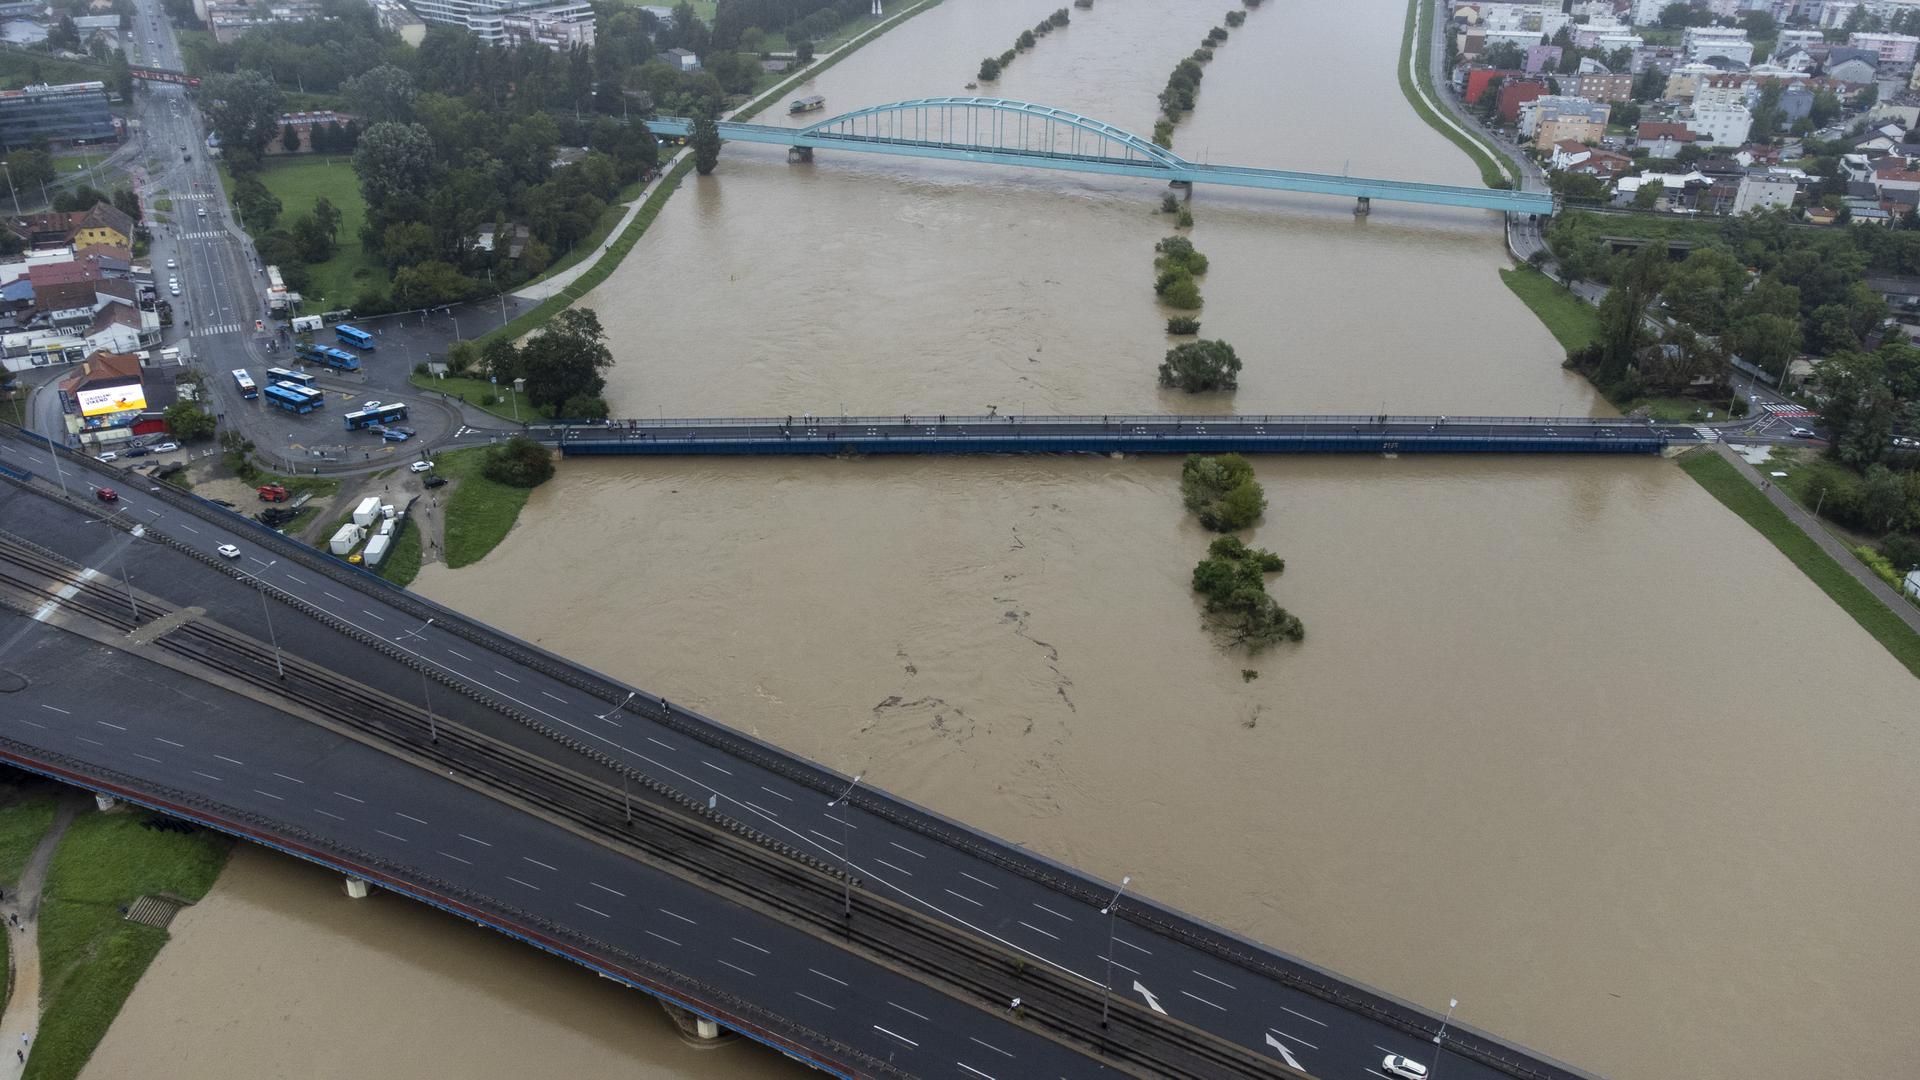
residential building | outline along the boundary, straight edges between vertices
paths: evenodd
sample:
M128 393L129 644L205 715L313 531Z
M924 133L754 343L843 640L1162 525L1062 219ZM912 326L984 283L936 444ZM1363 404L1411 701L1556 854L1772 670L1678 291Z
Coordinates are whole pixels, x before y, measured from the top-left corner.
M129 215L108 203L98 202L89 210L81 213L75 225L71 241L75 246L102 245L118 248L131 248L134 237L135 223Z
M70 435L106 428L128 427L147 406L138 356L128 352L103 352L94 353L56 383Z
M1871 168L1870 182L1875 192L1882 198L1895 197L1912 203L1920 193L1920 170L1916 170L1905 158L1890 156L1873 161Z
M397 0L370 0L370 5L374 10L377 22L385 29L398 35L408 45L417 48L425 38L425 24L413 11Z
M51 261L65 261L71 258L71 246L100 245L117 249L131 248L136 223L129 216L115 207L103 202L84 212L49 212L5 218L0 224L20 238L30 248L61 248L60 258Z
M1625 102L1631 99L1633 76L1625 74L1599 73L1586 73L1561 79L1562 86L1575 96L1595 101L1603 101L1612 103Z
M1752 62L1753 47L1744 29L1717 27L1689 27L1682 40L1687 60L1697 62L1717 56L1745 65Z
M424 22L464 27L486 44L503 45L509 41L504 22L508 15L535 6L523 0L413 0L411 7Z
M1509 123L1518 122L1522 108L1531 102L1548 94L1549 88L1543 80L1505 83L1499 90L1496 106L1496 114L1503 120Z
M1510 82L1523 77L1525 73L1517 70L1484 68L1474 68L1465 70L1465 77L1461 89L1462 99L1469 104L1476 104L1487 87L1493 80L1498 79Z
M1815 29L1779 29L1776 38L1776 54L1791 47L1807 47L1825 44L1823 32Z
M1835 62L1830 58L1825 68L1825 74L1829 79L1853 87L1865 86L1876 81L1878 69L1877 61L1854 57Z
M1592 175L1606 181L1611 181L1631 170L1633 161L1629 156L1567 140L1553 143L1550 165L1556 170Z
M1585 24L1576 24L1571 28L1573 43L1580 48L1594 48L1603 34L1625 34L1632 33L1631 27L1614 16L1609 15L1590 18Z
M1748 175L1739 181L1731 212L1737 215L1759 210L1791 207L1799 187L1791 181L1761 176Z
M1747 142L1752 126L1752 114L1743 104L1696 106L1687 118L1687 127L1696 134L1700 145L1737 147Z
M1534 45L1527 48L1525 56L1524 69L1527 74L1534 74L1557 68L1562 58L1562 47L1554 45Z
M1482 5L1480 9L1481 26L1487 31L1490 43L1495 40L1495 34L1515 32L1532 34L1535 44L1543 38L1550 39L1571 20L1561 9L1559 4L1538 4L1498 3Z
M1700 80L1709 76L1721 74L1720 70L1712 65L1701 63L1688 63L1672 68L1669 74L1666 87L1662 97L1668 100L1690 102L1695 96Z
M537 43L556 51L564 51L576 47L591 47L595 42L595 15L591 4L577 1L515 11L504 16L502 26L509 43Z
M1598 141L1604 133L1610 112L1610 106L1577 98L1558 96L1542 96L1524 104L1520 110L1520 129L1539 146L1549 146L1564 139L1581 143Z
M1849 35L1847 43L1849 47L1874 51L1882 64L1913 64L1916 57L1916 50L1920 45L1920 37L1905 34L1854 32Z
M665 51L662 55L666 62L680 72L692 72L702 70L697 54L683 48L675 47Z
M231 43L254 29L279 23L297 23L321 18L320 5L312 0L267 0L263 3L210 2L206 4L206 22L219 43Z
M70 144L109 142L118 138L119 129L108 109L108 96L104 82L91 82L55 85L39 84L18 90L0 91L0 147L7 151L24 148L40 148L49 143Z
M1682 147L1693 144L1698 140L1695 134L1686 124L1665 122L1641 122L1636 129L1636 146L1647 149L1652 158L1674 158Z
M1767 66L1786 72L1803 73L1811 71L1816 63L1812 53L1804 47L1796 45L1780 49L1770 58Z

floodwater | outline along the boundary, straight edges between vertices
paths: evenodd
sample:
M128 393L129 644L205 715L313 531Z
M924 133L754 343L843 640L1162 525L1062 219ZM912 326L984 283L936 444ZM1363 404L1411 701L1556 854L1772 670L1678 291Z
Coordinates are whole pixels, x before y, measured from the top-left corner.
M628 1077L640 1080L721 1080L749 1074L785 1080L817 1075L742 1042L701 1050L682 1043L653 999L486 930L377 890L368 900L348 900L336 875L251 845L241 845L210 895L175 919L170 942L138 985L81 1076L89 1080L273 1080L318 1077L403 1077L430 1080L523 1077Z
M1187 577L1208 539L1181 511L1174 460L1046 459L568 461L499 550L470 571L428 567L415 587L503 627L943 811L1428 1005L1618 1079L1895 1075L1920 1051L1913 898L1920 893L1919 684L1755 533L1665 461L1266 458L1256 463L1272 506L1249 540L1287 557L1274 594L1307 622L1307 641L1252 658L1222 651L1202 633ZM1204 333L1233 341L1248 364L1233 398L1165 395L1152 378L1166 340L1151 292L1151 244L1170 231L1153 184L823 152L807 167L759 147L729 145L716 175L688 183L619 271L587 300L611 330L615 411L630 414L1190 410L1589 413L1606 407L1559 367L1555 342L1499 282L1501 234L1487 214L1383 205L1359 222L1339 199L1200 191L1194 242L1211 257ZM1393 74L1403 7L1394 0L1285 0L1254 10L1208 70L1198 110L1177 129L1175 152L1206 160L1473 184L1472 166L1405 106ZM1096 3L983 90L1150 131L1156 90L1227 5ZM964 91L976 65L1057 5L946 0L818 79L829 110ZM460 1037L414 1033L473 1076L522 1075ZM315 1028L354 1032L357 1014L313 1002ZM618 1040L658 1062L669 1034Z

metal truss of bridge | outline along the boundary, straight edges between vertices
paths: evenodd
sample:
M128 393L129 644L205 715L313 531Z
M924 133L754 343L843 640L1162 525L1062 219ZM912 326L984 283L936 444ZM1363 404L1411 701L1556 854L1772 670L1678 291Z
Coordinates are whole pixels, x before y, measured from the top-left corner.
M905 101L859 109L800 128L753 123L719 122L722 139L789 146L807 155L821 148L1147 178L1182 184L1208 184L1336 195L1357 199L1363 209L1376 199L1533 214L1551 214L1555 208L1551 194L1195 163L1113 125L1044 105L998 98L944 97ZM661 116L647 123L657 135L686 136L691 132L691 119Z

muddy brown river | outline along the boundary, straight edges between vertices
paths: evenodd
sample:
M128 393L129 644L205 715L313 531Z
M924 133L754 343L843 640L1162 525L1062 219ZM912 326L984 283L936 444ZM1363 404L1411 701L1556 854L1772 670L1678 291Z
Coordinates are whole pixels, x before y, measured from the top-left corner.
M1920 1049L1914 897L1920 896L1920 685L1767 543L1670 464L1659 460L1268 458L1256 462L1272 506L1249 540L1287 557L1273 592L1308 625L1307 641L1249 659L1206 638L1187 577L1209 538L1180 510L1176 460L1028 459L568 461L498 551L470 570L427 569L416 588L512 631L941 810L1401 995L1589 1068L1622 1079L1900 1075ZM1151 290L1151 244L1171 230L1149 183L823 152L805 167L765 148L729 144L715 176L687 183L619 271L591 296L619 355L609 396L626 415L1183 410L1588 414L1606 407L1559 365L1555 342L1500 282L1501 232L1487 214L1380 205L1363 221L1341 199L1199 191L1193 240L1210 258L1203 332L1232 341L1248 364L1232 399L1166 394L1152 380L1166 341ZM1473 184L1477 173L1408 109L1393 77L1404 7L1390 0L1276 0L1251 13L1213 63L1174 150L1200 160ZM552 963L420 912L408 925L443 925L446 946L427 952L367 930L357 940L382 958L349 994L314 994L292 967L249 984L248 1001L280 1002L333 1043L385 1032L423 978L463 1005L462 1024L421 1025L410 1036L470 1077L528 1075L471 1030L590 1041L642 1075L708 1076L712 1060L680 1047L652 1007L580 973L543 975L610 1004L566 1027L545 1012L552 995L514 991ZM980 91L1067 108L1148 133L1160 84L1225 5L1098 2ZM829 111L963 90L978 62L1052 9L998 0L945 0L797 92L825 94ZM236 1063L216 1017L193 1076L302 1075L273 1053ZM244 973L258 960L185 931L161 960ZM727 1074L780 1075L774 1057L734 1048ZM221 1002L212 975L172 1000ZM108 1049L156 992L147 979Z

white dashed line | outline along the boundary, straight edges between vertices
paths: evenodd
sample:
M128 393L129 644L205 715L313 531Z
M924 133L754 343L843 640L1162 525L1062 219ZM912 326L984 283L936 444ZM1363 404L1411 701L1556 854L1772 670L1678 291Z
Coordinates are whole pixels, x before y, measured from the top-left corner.
M472 658L460 653L450 647L445 650L452 655L471 662Z
M224 755L214 754L213 756L220 760L234 764L244 766L244 762Z
M315 811L326 816L343 822L348 820L341 815L319 808L315 808Z
M424 825L431 824L425 820L416 817L403 812L395 811L396 815L411 821Z
M305 581L292 574L284 574L285 577L296 584L305 585Z
M719 963L754 978L758 977L756 973L721 958L715 958Z
M619 897L626 898L627 894L623 892L601 884L597 882L589 881L589 885Z
M1075 921L1071 917L1054 910L1036 902L1033 902L1032 906L1049 914L1069 922Z
M488 847L494 846L491 843L461 832L458 836L463 839Z
M645 933L660 940L679 947L681 943L671 938L648 929Z
M874 1030L895 1038L911 1047L919 1047L918 1043L899 1034L878 1025L873 1025Z
M472 862L463 858L444 851L438 851L437 853L456 862L471 866Z
M586 910L603 918L611 918L608 914L597 909L591 907L587 905L575 902L573 906Z
M664 908L657 908L660 912L692 925L697 925L697 921Z
M279 801L285 801L284 797L261 789L253 789L256 793L261 794Z
M494 669L494 673L513 682L518 683L521 681L520 680L504 672Z
M135 756L139 757L152 762L164 764L165 763L161 759L137 752L135 752Z
M834 821L841 824L851 830L857 831L859 827L854 825L850 822L836 815L823 813L823 816L830 820Z
M558 868L530 857L522 856L523 860L548 870L557 872Z
M272 775L298 784L305 784L305 781L283 773L273 772Z
M1054 940L1059 940L1057 935L1028 923L1023 920L1017 920L1019 925Z
M506 879L515 883L536 891L540 891L540 887L511 876Z
M647 735L647 741L669 750L675 749L672 745Z
M900 867L881 859L875 858L873 861L889 868L903 875L911 877L912 873Z
M931 1018L925 1015L894 1002L888 1000L887 1004L892 1007L924 1021L931 1022Z
M1194 969L1190 969L1192 973L1202 978L1226 988L1230 990L1238 990L1233 985Z
M42 703L41 708L65 715L71 715L71 711L48 705Z
M779 815L775 812L763 808L749 801L743 800L743 805L763 815L773 818L778 818Z
M333 793L356 803L365 804L366 800L335 790Z
M841 841L827 836L817 830L809 829L808 831L813 835L823 840L836 846L844 846Z
M1147 955L1152 955L1151 951L1140 946L1134 944L1124 939L1116 938L1115 939L1119 943Z
M1322 1027L1328 1027L1327 1023L1285 1007L1281 1010Z
M194 774L214 780L218 782L223 782L221 778L217 776L196 770L193 770Z
M344 599L323 589L322 594L338 602L345 602Z
M786 795L762 785L761 790L789 802L795 801L791 796Z
M364 614L366 614L374 618L379 621L386 621L384 617L367 609L362 609Z
M125 726L102 720L96 720L97 724L121 731L125 731L129 730Z
M1181 994L1221 1011L1227 1011L1224 1007L1184 990L1180 990Z
M961 875L977 883L992 889L998 890L999 886L984 880L964 871L960 871Z
M959 1067L976 1076L982 1077L986 1080L996 1080L991 1075L982 1071L972 1067L963 1062L956 1061L955 1064Z
M1116 960L1112 960L1104 955L1096 954L1096 957L1103 960L1109 960L1113 966L1134 975L1142 974L1137 969L1133 969L1122 963Z
M816 1004L831 1010L837 1011L835 1006L828 1004L803 992L795 991L796 995Z
M546 691L541 691L542 695L560 703L567 704L565 699Z
M918 858L926 859L925 855L910 848L893 841L889 841L889 845Z
M376 832L380 834L397 840L403 842L407 842L406 838L383 830L376 829Z
M1295 1036L1275 1028L1269 1028L1271 1032L1298 1043L1311 1049L1320 1049L1317 1045Z
M734 775L729 771L703 759L702 764L725 775Z
M982 902L955 891L949 888L942 890L951 895L979 907L985 907Z
M177 748L185 748L185 744L161 737L155 737L155 740Z
M771 955L771 950L753 943L733 936L732 940L766 955Z
M1012 1053L984 1041L975 1037L969 1036L970 1040L979 1045L1011 1058L1016 1057Z
M85 736L75 736L81 741L98 746L106 746L104 742Z

